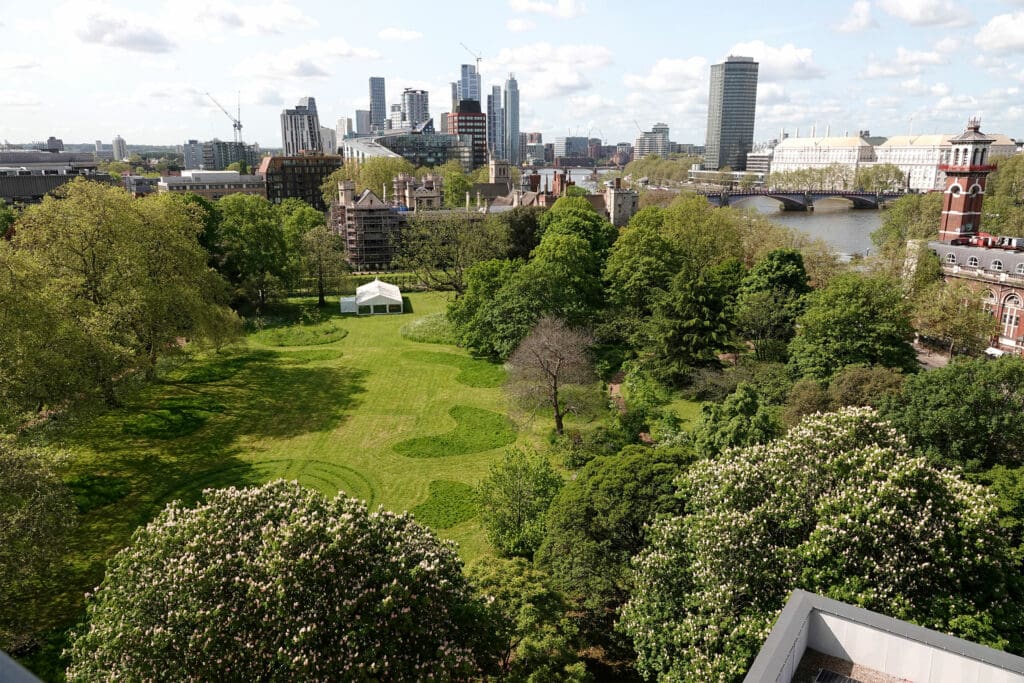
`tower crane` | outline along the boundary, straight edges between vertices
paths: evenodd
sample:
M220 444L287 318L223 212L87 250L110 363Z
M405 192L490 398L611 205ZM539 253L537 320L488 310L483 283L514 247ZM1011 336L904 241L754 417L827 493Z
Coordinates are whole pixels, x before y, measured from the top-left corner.
M242 124L240 120L240 97L239 99L237 116L232 116L209 92L205 92L208 98L232 121L234 134L234 141L237 143L242 142Z
M480 62L482 61L482 57L467 46L464 43L460 42L460 45L470 54L475 58L476 64L476 71L478 75L480 72Z

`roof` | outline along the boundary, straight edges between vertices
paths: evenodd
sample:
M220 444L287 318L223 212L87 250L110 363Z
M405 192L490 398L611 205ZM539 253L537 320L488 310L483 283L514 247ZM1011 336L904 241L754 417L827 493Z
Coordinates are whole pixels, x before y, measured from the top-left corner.
M861 147L871 147L870 143L860 137L854 136L848 136L846 137L791 137L787 138L778 144L775 148L776 151L794 148L800 149L807 148L838 148Z
M952 136L948 134L927 134L925 135L915 135L893 136L889 138L880 146L888 148L891 147L924 147L945 146L950 144L949 141Z
M937 681L990 680L1012 682L1024 681L1024 658L1013 655L809 592L797 589L792 593L745 678L743 683L788 682L805 650L811 648L890 674L925 683ZM912 676L907 672L923 670L927 673Z
M399 286L375 279L373 281L360 286L356 288L356 301L357 305L363 305L377 301L386 302L402 303L402 297Z
M976 118L971 118L968 123L965 131L955 137L951 138L951 142L958 143L965 142L982 143L986 142L990 143L993 142L993 138L985 134L980 131L980 120Z

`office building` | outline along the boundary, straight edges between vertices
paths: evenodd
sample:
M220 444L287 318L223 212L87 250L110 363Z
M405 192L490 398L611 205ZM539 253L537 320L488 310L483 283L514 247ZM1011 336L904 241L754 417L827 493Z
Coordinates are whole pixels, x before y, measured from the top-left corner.
M113 138L112 145L113 159L118 161L127 159L128 155L127 145L124 139L119 134Z
M326 177L342 166L343 161L341 155L327 155L318 152L289 156L268 156L263 158L257 173L266 181L266 196L272 203L279 204L286 198L297 198L322 211L326 211L327 207L323 200L321 187Z
M202 167L203 153L203 146L198 140L190 139L183 145L184 169L198 169Z
M711 66L705 160L705 167L714 170L729 167L736 171L746 170L746 154L752 150L755 116L759 64L753 58L730 55L725 62Z
M337 154L338 147L336 130L333 128L321 126L320 131L322 147L321 151L325 154Z
M323 148L320 133L320 125L316 106L315 97L304 97L299 100L299 104L293 109L287 109L282 112L281 117L282 145L285 156L292 156L304 151L319 151Z
M167 193L178 194L192 193L213 201L234 193L266 196L266 185L263 179L256 175L242 175L235 171L218 170L214 171L200 170L186 170L179 176L161 177L157 185L157 192L161 194Z
M493 158L505 159L505 137L501 90L501 86L492 86L492 91L487 97L487 143L489 155Z
M335 136L337 141L340 141L346 138L351 137L355 134L353 126L353 119L349 117L342 117L337 120L335 131Z
M384 77L369 77L369 96L370 130L380 130L386 128L387 112L385 81Z
M91 180L113 184L120 183L109 175L97 173L98 164L96 156L92 153L52 152L37 150L0 151L0 202L13 203L36 203L49 193L79 176L85 176Z
M464 64L461 67L461 75L457 91L459 102L466 101L475 101L479 104L481 101L481 79L474 65Z
M470 136L473 151L472 162L472 168L477 168L487 163L487 128L486 115L480 111L480 101L465 100L459 103L458 110L448 116L448 135Z
M519 118L520 108L518 84L514 74L510 73L505 85L503 113L504 117L505 141L504 149L507 160L513 165L518 165L522 162L520 133L520 122Z
M414 128L430 119L429 108L429 91L406 88L402 94L402 98L401 107L407 127Z
M388 119L384 128L383 129L375 131L379 133L391 129L398 130L408 128L408 126L405 120L402 105L399 103L390 105Z
M355 129L356 135L363 136L371 134L371 115L369 110L355 110Z
M554 145L554 155L555 159L567 158L568 159L580 159L587 158L588 148L588 138L584 137L556 137Z
M373 143L403 157L417 167L433 167L442 165L450 161L458 161L466 172L473 169L473 138L468 135L453 135L441 133L423 133L411 131L406 133L387 135L374 138ZM375 156L371 150L368 155L365 151L363 156ZM346 152L345 159L350 158ZM372 149L364 146L364 150Z
M634 146L634 154L636 159L642 159L649 156L657 156L663 158L667 158L670 150L669 131L668 125L663 123L657 123L653 126L651 131L641 132L640 136L636 138Z

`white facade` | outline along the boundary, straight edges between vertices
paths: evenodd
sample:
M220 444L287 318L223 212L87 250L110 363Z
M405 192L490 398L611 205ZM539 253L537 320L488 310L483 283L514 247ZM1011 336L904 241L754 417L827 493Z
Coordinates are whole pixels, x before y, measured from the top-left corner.
M644 132L635 140L634 149L634 159L640 159L650 156L658 156L662 158L667 158L669 153L669 127L663 123L658 123L653 126L651 131Z
M118 135L113 138L112 145L113 159L118 161L127 159L128 154L126 141L119 135Z
M425 122L430 118L429 109L429 91L406 88L402 95L401 107L406 126L414 128Z
M315 98L311 97L303 97L294 109L287 109L282 112L281 117L282 146L285 156L293 156L304 150L313 151L318 151L322 149L320 127Z
M325 126L321 126L320 131L322 150L324 154L337 154L337 139L336 130Z
M861 137L790 137L779 143L774 149L771 165L772 172L781 172L812 168L823 168L836 164L848 167L855 173L861 166L875 162L875 148Z

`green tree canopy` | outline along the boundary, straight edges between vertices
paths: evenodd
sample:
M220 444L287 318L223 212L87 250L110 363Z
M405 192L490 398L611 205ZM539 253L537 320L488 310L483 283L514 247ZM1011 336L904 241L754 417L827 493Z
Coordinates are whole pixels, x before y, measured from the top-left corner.
M1017 579L1007 545L998 528L996 508L984 490L927 464L923 457L912 456L905 440L870 409L848 409L807 419L781 439L769 444L725 451L722 456L692 465L678 480L680 494L688 501L689 514L656 522L648 534L648 546L636 560L636 588L622 615L621 627L634 639L640 672L650 679L739 681L792 590L799 588L994 646L1021 651L1020 607L1005 597Z
M916 239L937 239L941 216L942 193L908 194L889 204L883 215L882 225L870 235L879 257L881 267L891 276L899 276L903 265L907 240Z
M398 246L398 256L395 262L396 269L412 271L421 281L433 289L452 289L460 297L466 290L466 271L475 263L504 256L508 249L507 234L502 225L493 221L480 220L472 215L462 214L433 215L425 213L413 217L402 230Z
M277 481L257 488L208 490L195 509L173 502L152 522L136 531L130 544L109 562L104 581L87 602L87 623L73 638L69 681L160 678L182 680L300 680L397 680L470 678L479 672L480 644L491 638L452 544L441 542L406 515L367 511L366 505L340 494L331 500L294 482Z
M932 462L947 467L959 466L970 472L983 471L997 465L1016 467L1024 465L1024 384L1024 360L1014 356L1005 356L998 359L957 359L945 367L908 377L900 394L892 395L882 402L881 411L907 438L910 444L927 455Z
M289 251L289 243L283 227L280 211L262 196L239 194L228 195L218 200L217 207L221 215L221 243L224 256L224 271L238 293L248 297L258 309L281 294L292 275L294 262Z
M507 449L502 461L492 464L489 474L480 484L477 492L481 513L481 520L491 544L503 555L531 558L543 540L547 511L553 499L562 486L563 480L543 455L516 448Z
M950 359L956 351L977 356L988 346L993 337L999 334L1000 325L991 312L984 309L983 292L960 282L947 283L940 280L922 290L915 299L913 310L913 323L919 334L944 345Z
M599 456L591 460L561 490L552 502L548 515L547 532L536 556L536 564L551 573L556 585L571 599L575 610L579 611L588 642L599 644L629 658L631 649L618 641L611 630L619 607L625 603L632 589L631 558L643 548L650 522L660 514L681 513L684 505L675 495L673 481L691 460L687 452L675 448L630 446L617 455Z
M754 385L744 382L721 403L705 403L701 408L701 415L693 430L693 446L696 453L703 457L714 457L727 448L767 443L783 433L784 428L776 408L761 398Z
M827 378L846 365L880 365L914 373L917 368L916 354L910 343L914 335L909 316L909 305L896 281L883 276L867 277L848 273L837 278L826 287L809 295L807 308L797 321L798 331L789 346L790 365L797 375Z

